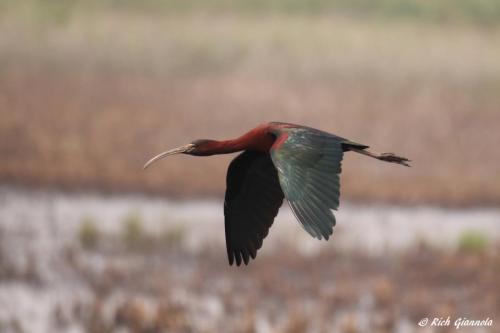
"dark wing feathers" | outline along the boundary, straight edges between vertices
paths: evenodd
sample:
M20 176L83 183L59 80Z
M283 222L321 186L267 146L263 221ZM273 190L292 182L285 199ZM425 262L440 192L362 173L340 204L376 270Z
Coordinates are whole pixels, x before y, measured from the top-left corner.
M257 250L261 248L263 241L282 203L284 195L279 184L278 176L269 154L252 151L245 151L234 159L230 164L227 175L227 186L224 206L226 243L229 262L231 266L235 260L238 267L243 262L248 265L250 258L255 259Z
M234 159L229 166L227 177L227 187L224 206L226 239L228 258L231 266L235 260L238 267L243 262L248 265L250 258L255 258L285 197L290 205L292 211L307 232L318 239L328 239L332 234L336 222L332 209L336 210L339 205L339 192L340 188L339 177L343 152L351 147L367 147L327 133L308 128L290 127L273 131L277 138L269 154L252 151L245 151Z
M341 170L341 161L343 157L343 139L320 131L315 131L308 128L287 128L276 134L278 138L275 145L271 149L271 157L277 169L281 187L293 213L308 233L319 239L323 238L328 239L333 232L333 227L336 222L331 209L337 209L339 204L339 174ZM286 135L286 140L280 140L280 135Z

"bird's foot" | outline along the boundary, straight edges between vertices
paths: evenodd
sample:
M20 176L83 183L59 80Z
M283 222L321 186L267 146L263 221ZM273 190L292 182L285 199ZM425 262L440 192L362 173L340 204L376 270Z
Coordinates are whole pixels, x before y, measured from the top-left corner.
M392 153L383 153L376 157L380 160L388 162L395 163L407 166L407 167L411 167L410 166L408 162L412 162L410 160L404 157L399 156Z

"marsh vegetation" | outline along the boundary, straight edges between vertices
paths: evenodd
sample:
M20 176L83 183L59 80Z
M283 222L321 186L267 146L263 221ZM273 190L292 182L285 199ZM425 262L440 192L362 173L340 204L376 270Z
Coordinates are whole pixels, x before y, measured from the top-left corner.
M306 1L284 0L148 0L144 1L88 0L55 1L37 0L0 0L0 332L354 332L419 333L417 321L426 316L465 316L476 319L493 317L495 333L500 322L500 226L500 187L498 143L500 139L500 2L496 0L360 0ZM229 139L260 123L274 120L299 123L326 130L372 146L375 151L395 151L414 160L411 170L347 154L343 162L341 206L333 239L326 243L313 240L303 231L285 206L281 211L255 262L239 269L227 265L222 208L226 168L232 156L198 159L179 156L142 172L142 164L155 153L200 138ZM477 332L463 327L460 332Z

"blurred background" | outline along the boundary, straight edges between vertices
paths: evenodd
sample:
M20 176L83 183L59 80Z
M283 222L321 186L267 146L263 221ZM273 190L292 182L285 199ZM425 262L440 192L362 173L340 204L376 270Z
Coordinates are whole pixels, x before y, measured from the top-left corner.
M0 0L0 332L281 332L456 332L452 322L460 317L475 320L492 319L492 326L460 328L460 332L498 332L500 328L500 184L498 144L500 140L500 2L496 0L310 0L145 0ZM261 123L271 121L293 122L325 130L371 146L376 151L392 151L415 161L410 169L347 153L343 163L341 204L333 237L329 242L313 240L300 227L285 204L256 259L247 267L228 267L226 256L222 205L227 165L234 156L199 158L176 156L142 172L142 163L158 152L202 138L225 139L235 137ZM451 316L451 327L418 327L420 319Z

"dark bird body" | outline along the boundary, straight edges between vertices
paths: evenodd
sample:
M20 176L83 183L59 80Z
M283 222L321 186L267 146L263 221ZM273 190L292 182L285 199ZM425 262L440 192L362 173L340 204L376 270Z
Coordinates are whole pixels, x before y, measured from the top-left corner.
M247 265L251 257L255 259L257 251L261 246L284 199L286 199L294 215L308 233L314 237L327 240L332 234L336 221L332 211L339 207L339 176L344 151L352 151L384 161L408 166L409 159L389 153L378 154L368 151L369 147L323 131L303 126L285 123L272 122L255 128L237 139L224 141L208 140L197 140L187 145L160 154L148 161L144 167L164 157L178 153L200 156L231 153L242 151L230 164L227 175L227 184L224 207L226 243L229 262L231 266L235 260L238 266L243 262Z

